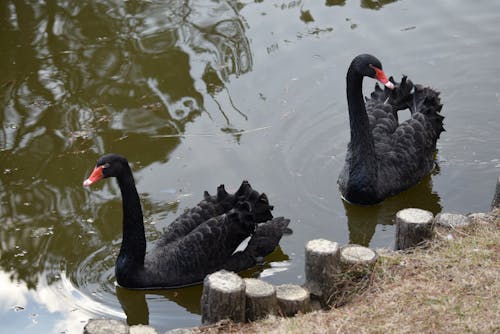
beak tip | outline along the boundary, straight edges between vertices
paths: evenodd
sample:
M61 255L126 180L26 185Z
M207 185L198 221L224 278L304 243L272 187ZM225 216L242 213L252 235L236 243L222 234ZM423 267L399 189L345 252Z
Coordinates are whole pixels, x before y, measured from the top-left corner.
M93 182L89 179L87 179L83 182L83 186L85 187L89 187L92 183Z
M394 84L390 81L388 81L384 84L385 86L386 87L392 90L395 88Z

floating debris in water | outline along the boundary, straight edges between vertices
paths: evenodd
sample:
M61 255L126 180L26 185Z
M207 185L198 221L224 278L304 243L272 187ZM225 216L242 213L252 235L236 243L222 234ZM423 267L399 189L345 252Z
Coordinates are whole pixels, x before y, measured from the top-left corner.
M416 26L411 26L409 27L407 27L400 30L402 31L408 31L416 29Z
M17 305L13 307L13 309L15 312L19 312L24 310L25 308L22 306Z
M167 138L194 137L214 137L222 135L223 134L215 133L202 133L198 134L182 134L160 135L154 135L150 137L152 138ZM238 135L251 133L264 130L271 128L271 126L265 126L263 127L246 130L236 130L233 132L231 132L231 134Z

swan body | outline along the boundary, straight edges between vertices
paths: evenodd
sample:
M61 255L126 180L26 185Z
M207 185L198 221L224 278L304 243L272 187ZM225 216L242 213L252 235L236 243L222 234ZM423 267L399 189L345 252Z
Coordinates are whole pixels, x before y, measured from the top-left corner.
M363 54L354 58L347 72L347 95L351 138L348 148L344 167L339 177L338 182L343 198L351 203L365 205L377 204L385 199L409 188L417 183L434 169L434 160L437 140L443 130L443 117L440 113L442 106L438 92L430 88L414 84L404 76L399 84L391 78L387 79L382 70L382 66L379 60L371 55ZM386 86L383 90L377 84L369 99L363 99L362 82L364 76L375 78ZM398 110L410 109L411 118L402 123L398 122Z
M288 231L289 220L282 217L274 218L271 213L272 209L265 194L258 194L246 180L234 194L227 193L222 185L218 187L216 195L204 194L204 199L193 208L187 210L171 223L150 251L146 252L146 243L141 205L131 170L127 161L124 157L114 154L107 154L99 159L90 177L83 184L87 187L105 177L115 177L121 190L123 210L123 233L122 242L115 269L118 284L124 287L135 289L168 288L200 283L206 275L221 269L240 271L254 266L265 256L273 251L284 233ZM245 250L234 252L240 243L249 236L251 237Z

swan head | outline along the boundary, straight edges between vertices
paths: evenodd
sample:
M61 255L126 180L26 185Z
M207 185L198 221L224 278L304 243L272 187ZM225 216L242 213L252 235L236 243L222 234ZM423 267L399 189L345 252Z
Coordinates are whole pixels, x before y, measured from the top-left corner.
M361 54L354 58L351 64L351 66L355 71L363 76L367 76L375 79L381 83L386 87L390 89L394 89L394 85L387 77L382 68L382 64L375 56L367 54Z
M95 183L104 178L112 177L116 177L120 175L126 168L129 168L128 162L126 158L117 154L106 154L97 161L96 165L91 174L83 183L83 186L87 187Z

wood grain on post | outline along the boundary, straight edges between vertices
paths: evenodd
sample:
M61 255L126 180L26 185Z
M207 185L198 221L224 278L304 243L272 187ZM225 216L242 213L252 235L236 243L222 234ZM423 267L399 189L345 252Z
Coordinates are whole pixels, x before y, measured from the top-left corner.
M129 334L129 327L122 321L111 319L91 319L85 326L83 332L85 334L108 334L112 333L117 334Z
M235 273L222 270L205 276L201 301L202 317L202 323L205 324L215 323L224 319L229 319L235 322L245 322L245 282Z
M275 315L278 311L278 303L276 295L276 290L274 286L259 279L249 278L245 278L244 280L246 288L245 292L246 294L246 317L247 321L253 321L267 317L269 315Z
M369 286L370 282L369 276L378 258L377 253L373 250L363 246L353 244L349 244L341 247L337 253L337 264L336 274L332 283L332 288L327 305L340 306L345 304L354 296L358 295L361 291Z
M310 295L308 291L304 288L298 285L288 284L284 284L276 287L276 293L281 313L285 316L293 316L299 312L306 313L310 311Z
M317 298L324 307L330 297L334 278L337 273L337 253L339 249L338 243L323 239L316 239L308 242L305 248L305 287L310 291L311 295Z
M433 215L431 212L424 210L412 208L409 208L398 211L396 215L396 225L395 248L397 250L402 250L416 246L420 244L424 241L432 238L433 224Z
M341 247L338 253L338 265L340 273L350 273L356 276L363 276L371 271L378 258L377 253L373 250L369 248L362 246L354 244L349 244Z

